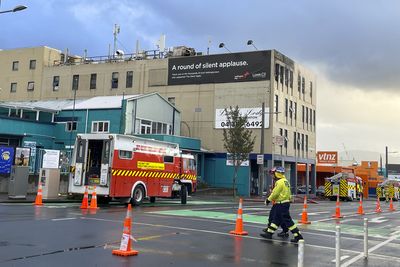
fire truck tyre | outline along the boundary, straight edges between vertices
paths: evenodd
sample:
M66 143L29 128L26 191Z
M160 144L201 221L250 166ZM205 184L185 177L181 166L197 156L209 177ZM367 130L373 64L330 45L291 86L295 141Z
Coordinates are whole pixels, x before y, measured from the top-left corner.
M182 184L181 189L180 195L181 199L181 204L186 204L187 202L187 188L184 184L183 186Z
M137 185L134 190L133 193L132 200L131 198L131 203L136 206L139 206L142 202L144 198L145 194L145 191L142 185Z
M156 199L156 197L150 197L150 201L151 203L155 203Z
M98 203L101 204L109 204L109 203L111 199L110 197L99 196L98 199Z

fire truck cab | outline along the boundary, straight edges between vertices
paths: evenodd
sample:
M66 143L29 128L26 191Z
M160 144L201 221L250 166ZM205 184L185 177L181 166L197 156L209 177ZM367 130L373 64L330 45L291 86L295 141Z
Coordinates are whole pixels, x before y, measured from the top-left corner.
M391 198L396 201L399 200L400 194L399 192L400 182L396 180L391 180L389 179L377 185L376 191L378 199L382 200L386 199L386 196L389 200Z
M351 200L358 199L362 194L363 190L362 179L356 176L352 173L339 173L329 178L325 178L325 197L329 198L332 200L336 200L337 196L344 200L348 200L353 201Z
M78 134L74 146L68 192L73 195L83 195L87 185L90 193L96 185L96 191L99 201L107 202L113 198L122 202L130 202L135 205L140 205L145 198L149 198L152 203L158 197L164 197L171 198L179 196L182 204L186 204L187 195L196 191L196 163L193 155L182 153L178 144L142 138L134 136L115 134Z

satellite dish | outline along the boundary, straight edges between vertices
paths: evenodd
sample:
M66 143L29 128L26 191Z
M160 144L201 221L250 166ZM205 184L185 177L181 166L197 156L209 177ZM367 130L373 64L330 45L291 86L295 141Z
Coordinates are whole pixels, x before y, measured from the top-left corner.
M116 50L115 55L116 56L123 56L124 55L124 51L122 50L118 50L120 49Z

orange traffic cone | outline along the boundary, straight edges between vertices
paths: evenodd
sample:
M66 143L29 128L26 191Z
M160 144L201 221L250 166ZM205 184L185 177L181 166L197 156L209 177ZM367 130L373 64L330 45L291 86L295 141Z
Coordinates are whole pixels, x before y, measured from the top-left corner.
M344 217L341 215L340 208L340 204L339 195L337 195L336 208L334 216L333 214L332 217L337 219L342 218Z
M308 222L307 206L307 196L305 196L304 199L303 210L301 220L298 221L298 223L305 224L311 224L311 223L309 220Z
M88 203L88 188L86 185L85 190L85 191L81 206L80 208L83 209L88 209L89 204Z
M118 250L112 250L112 254L114 255L123 256L129 256L138 255L138 251L134 250L131 248L132 244L132 240L133 238L131 235L131 204L128 204L128 208L126 217L124 221L124 225L123 232L121 240L120 247Z
M98 209L97 202L96 186L95 185L92 193L91 203L90 201L90 207L88 208L93 209Z
M380 201L379 196L377 199L375 212L380 213L382 212L380 204Z
M393 200L391 197L390 202L389 211L392 211L390 212L396 211L396 210L393 205Z
M359 206L358 209L357 214L362 215L366 214L365 213L363 209L362 202L362 197L360 196Z
M38 190L36 198L34 203L32 203L36 206L41 206L43 205L42 200L42 184L39 180L38 185Z
M243 216L242 205L243 201L242 198L240 198L238 211L237 214L236 224L235 229L234 231L230 231L230 234L239 235L248 235L248 233L249 232L243 231L243 223L242 214Z

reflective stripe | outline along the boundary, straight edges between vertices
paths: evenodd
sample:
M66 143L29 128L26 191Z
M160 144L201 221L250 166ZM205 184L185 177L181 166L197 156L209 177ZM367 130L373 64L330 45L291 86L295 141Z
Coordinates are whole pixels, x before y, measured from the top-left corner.
M267 232L272 233L274 233L275 230L269 228L268 227Z
M289 231L295 230L293 229L297 228L296 224L295 224L287 229L291 230Z
M291 201L289 200L286 200L282 201L276 202L276 204L281 204L288 203Z
M276 231L278 228L278 226L276 224L272 223L271 222L270 227L271 227L275 229ZM290 228L289 227L289 229L290 229Z
M299 235L299 233L294 233L294 237L300 236Z

